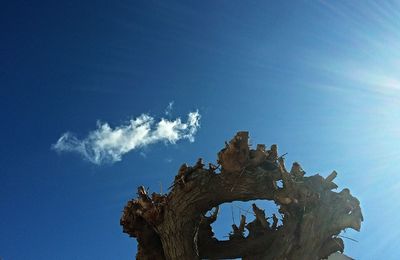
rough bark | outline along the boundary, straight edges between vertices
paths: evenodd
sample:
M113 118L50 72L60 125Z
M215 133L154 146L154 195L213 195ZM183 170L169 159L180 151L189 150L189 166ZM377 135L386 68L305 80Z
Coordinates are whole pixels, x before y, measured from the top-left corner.
M294 163L290 173L286 170L283 157L278 157L277 145L272 145L270 150L266 150L264 145L257 145L257 149L249 149L248 132L239 132L218 154L219 169L211 163L206 169L201 159L193 166L182 164L168 194L150 194L142 187L138 187L138 198L128 202L121 219L123 231L138 240L138 248L137 259L145 260L172 259L221 259L240 258L248 260L257 259L324 259L332 253L344 250L343 242L337 235L347 227L360 231L362 216L359 202L346 188L339 192L331 191L337 188L333 181L337 174L334 172L326 178L317 175L304 177L305 173L298 163ZM278 206L283 225L277 226L278 217L274 216L272 226L267 222L265 213L253 203L253 209L256 219L248 224L243 216L239 228L235 224L228 240L220 241L215 238L210 225L217 219L217 213L207 218L204 213L223 203L237 201L248 201L257 199L273 200ZM250 233L246 236L242 235L245 227ZM283 181L283 187L279 187L277 181Z

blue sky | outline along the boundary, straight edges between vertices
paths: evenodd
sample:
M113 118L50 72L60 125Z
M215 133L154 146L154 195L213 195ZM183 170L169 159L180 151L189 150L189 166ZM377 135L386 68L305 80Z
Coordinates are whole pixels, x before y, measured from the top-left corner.
M137 185L145 185L156 191L169 185L181 162L194 163L199 156L214 163L218 150L239 130L249 130L253 143L278 144L281 152L288 152L287 164L298 160L309 174L319 173L325 176L335 169L339 174L336 181L341 189L347 187L360 199L365 219L360 234L349 230L344 234L359 241L346 240L346 253L357 259L398 259L400 226L398 222L400 181L399 168L396 162L399 158L400 112L399 102L400 94L400 3L393 1L275 1L84 1L51 1L33 2L16 0L2 5L0 19L2 38L0 42L0 115L1 121L0 170L0 256L6 259L132 259L136 252L136 242L123 233L119 223L121 211L126 201L134 196ZM80 141L97 128L96 121L107 123L113 128L124 125L143 114L153 117L156 122L163 117L172 121L180 117L185 124L188 113L198 110L201 116L200 125L192 143L186 137L171 144L166 138L123 154L120 161L96 165L74 153L57 153L52 147L65 132L72 132ZM231 212L228 206L215 228L222 237L231 223ZM170 115L165 115L166 107L174 101Z

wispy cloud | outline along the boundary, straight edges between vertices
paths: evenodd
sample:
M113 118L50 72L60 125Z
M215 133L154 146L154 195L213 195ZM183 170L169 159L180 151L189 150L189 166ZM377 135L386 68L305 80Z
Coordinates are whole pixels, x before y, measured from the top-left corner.
M172 115L173 105L174 105L174 101L173 101L169 102L169 103L165 111L165 115L170 116Z
M157 122L154 118L147 114L143 114L135 119L130 120L128 124L113 128L107 123L97 122L97 129L90 132L87 137L83 139L79 139L73 134L69 132L63 134L56 143L52 145L52 149L61 152L74 152L80 154L86 159L94 164L111 163L116 162L121 160L123 155L133 150L152 144L159 142L169 143L173 144L180 140L186 139L193 143L196 132L200 126L200 120L201 116L198 111L188 113L187 121L183 123L179 117L173 121L162 118Z

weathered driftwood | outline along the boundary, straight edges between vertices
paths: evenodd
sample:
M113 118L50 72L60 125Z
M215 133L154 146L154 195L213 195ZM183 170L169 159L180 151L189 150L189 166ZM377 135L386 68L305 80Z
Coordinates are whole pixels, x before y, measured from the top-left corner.
M123 231L138 240L138 248L137 259L143 260L174 259L219 259L240 258L248 260L255 259L324 259L332 253L344 250L343 242L337 235L347 227L359 231L363 218L358 200L350 194L348 188L338 192L331 191L337 187L332 181L336 176L336 171L325 179L318 174L306 178L299 164L293 165L291 173L286 171L283 158L278 158L277 145L272 145L270 150L266 150L264 145L258 145L256 150L249 149L248 132L239 132L218 154L218 162L221 167L220 171L212 164L206 169L201 159L193 167L182 165L168 194L150 194L142 187L138 187L138 198L130 201L126 204L121 221ZM282 226L277 226L278 218L272 215L273 223L271 227L264 212L253 203L253 210L256 217L252 222L246 224L246 218L242 217L239 227L234 225L228 240L222 241L215 239L211 225L217 218L219 204L236 201L249 201L257 199L273 200L278 206L282 217ZM211 216L207 217L205 213L213 208L217 208ZM244 237L244 227L250 232ZM283 181L283 186L279 187L277 181Z

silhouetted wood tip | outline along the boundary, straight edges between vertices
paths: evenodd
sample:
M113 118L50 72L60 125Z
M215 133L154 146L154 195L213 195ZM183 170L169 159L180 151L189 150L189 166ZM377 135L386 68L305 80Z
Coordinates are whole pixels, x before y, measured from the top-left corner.
M343 229L350 228L359 231L363 220L359 200L352 196L348 188L335 193L337 186L333 181L337 176L336 170L325 178L317 174L309 177L297 161L293 163L290 172L286 170L284 157L279 155L278 146L273 144L267 149L265 144L258 144L254 150L249 145L249 132L241 131L232 138L218 154L218 163L208 163L208 168L200 157L193 166L182 164L167 194L154 193L150 195L143 185L138 188L138 198L128 201L123 211L120 223L124 232L138 240L138 248L137 259L216 259L239 258L248 260L255 259L325 259L334 252L344 252L344 243L338 235ZM258 200L256 199L273 200L279 209L280 216L273 214L269 216L255 204L252 205L255 218L249 223L245 216L241 217L239 226L233 224L229 239L221 241L215 238L211 225L216 221L219 210L218 205L228 202ZM209 216L205 215L212 207L216 209ZM245 236L245 228L249 233ZM278 226L279 218L282 224Z

